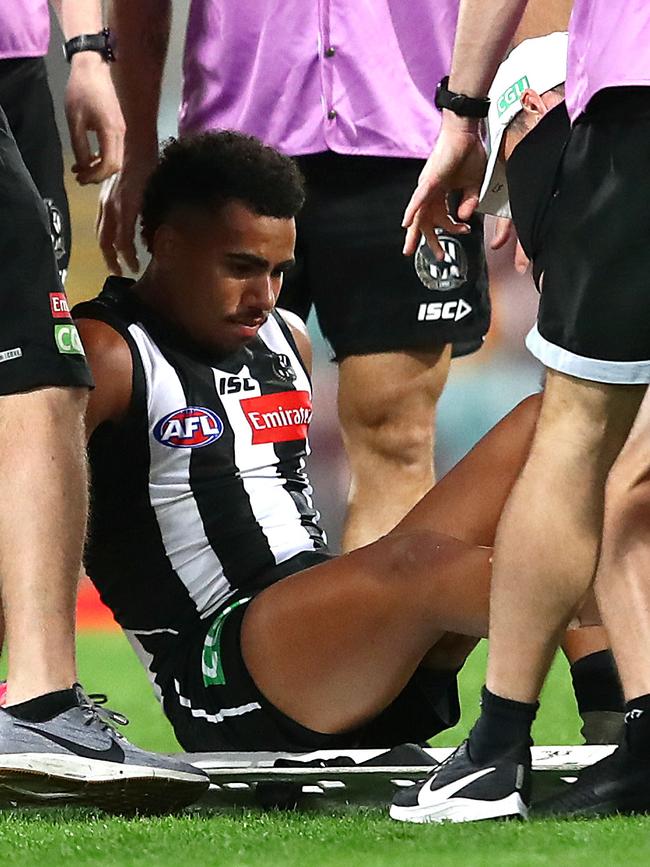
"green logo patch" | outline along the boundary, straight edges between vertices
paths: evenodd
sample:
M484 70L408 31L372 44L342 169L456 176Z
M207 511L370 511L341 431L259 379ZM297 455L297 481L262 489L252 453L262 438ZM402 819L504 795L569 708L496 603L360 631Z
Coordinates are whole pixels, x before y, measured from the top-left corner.
M214 620L205 638L202 656L202 670L204 686L221 686L226 684L221 655L221 636L226 618L237 608L249 602L252 597L248 597L235 602L229 606Z
M54 336L56 345L59 353L66 354L85 355L85 354L78 331L75 325L71 323L59 324L54 326Z
M528 77L524 76L507 88L499 97L497 101L497 109L499 117L506 112L511 105L519 100L526 89L530 87Z

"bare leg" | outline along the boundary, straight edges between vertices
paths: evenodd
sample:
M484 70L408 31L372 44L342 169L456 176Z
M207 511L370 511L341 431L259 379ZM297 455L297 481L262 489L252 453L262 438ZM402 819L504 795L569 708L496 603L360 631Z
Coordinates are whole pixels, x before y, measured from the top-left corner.
M351 474L351 480L343 542L344 552L367 544L388 533L434 484L433 455L436 405L447 379L450 361L450 347L442 347L432 351L386 353L347 357L339 366L339 416Z
M83 417L87 396L85 389L48 388L0 398L0 468L5 506L0 512L0 578L9 655L8 704L18 703L48 692L69 687L76 681L74 626L77 582L80 570L86 518L87 488Z
M608 481L605 508L605 522L601 555L596 578L596 591L604 622L609 633L625 694L627 700L650 693L650 548L648 544L650 525L650 396L646 395L629 439L614 467Z
M268 699L289 716L316 731L331 732L345 731L373 717L397 696L420 663L445 632L476 636L486 635L491 549L477 546L474 537L489 543L501 509L523 463L534 427L539 399L525 401L502 422L439 484L395 531L370 546L288 578L263 591L250 604L242 626L242 653L255 682ZM429 665L440 664L440 655L429 654ZM444 525L442 536L435 523L438 517Z
M535 702L564 629L586 593L594 577L602 529L605 480L626 439L644 392L637 387L603 385L549 372L539 421L527 463L509 499L497 532L490 614L490 647L487 681L491 693L521 702Z

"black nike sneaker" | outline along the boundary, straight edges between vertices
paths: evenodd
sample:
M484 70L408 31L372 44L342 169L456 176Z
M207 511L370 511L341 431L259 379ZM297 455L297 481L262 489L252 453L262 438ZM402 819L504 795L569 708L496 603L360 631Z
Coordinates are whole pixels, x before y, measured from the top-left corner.
M171 812L196 802L209 787L209 778L204 772L183 761L137 748L114 729L111 723L128 724L125 717L97 706L105 700L104 696L92 697L100 701L92 701L77 684L74 688L75 705L43 722L31 722L14 717L6 710L0 709L0 806L73 803L121 813L152 813Z
M650 813L650 759L639 758L631 754L626 744L622 743L615 751L605 758L583 770L575 783L566 785L565 791L535 804L531 812L531 817L557 817L606 816L615 814Z
M505 817L526 817L530 794L531 762L529 749L507 754L488 764L474 763L468 753L467 742L463 742L451 756L436 768L428 778L421 783L398 792L394 797L390 810L390 817L399 821L418 823L466 822Z

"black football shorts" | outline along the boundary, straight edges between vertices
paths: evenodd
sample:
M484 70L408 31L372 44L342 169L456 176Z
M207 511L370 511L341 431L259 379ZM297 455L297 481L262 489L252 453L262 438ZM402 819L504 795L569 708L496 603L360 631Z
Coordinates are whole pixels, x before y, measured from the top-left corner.
M64 184L64 168L61 142L56 123L51 93L49 87L45 62L43 58L0 59L0 102L22 158L45 204L58 268L64 282L68 267L71 244L71 231L68 201Z
M546 193L546 207L536 221L535 256L535 274L541 294L537 325L527 337L528 348L546 367L582 379L611 384L650 384L650 87L616 87L597 93L571 130ZM523 192L526 159L529 172L540 173L540 163L525 141L516 170L518 183ZM536 133L544 135L544 120L538 126ZM519 153L519 145L510 161Z
M306 728L279 711L258 689L247 669L241 651L241 627L249 597L235 597L191 636L179 637L177 650L169 654L169 661L156 676L156 684L162 696L163 706L179 742L185 750L194 752L239 750L306 751L321 749L389 747L406 742L422 742L458 722L460 711L456 674L451 672L436 672L418 669L400 695L376 719L357 729L344 734L324 734ZM305 551L280 566L282 576L313 566L332 555Z
M313 302L322 332L331 346L338 362L351 355L414 350L431 350L451 342L456 357L479 349L490 324L490 308L481 216L473 218L471 235L441 237L448 261L432 267L428 289L417 276L412 258L403 256L404 231L401 227L402 214L414 189L423 165L422 160L346 155L328 152L299 157L297 161L307 180L307 201L297 220L296 267L286 275L279 304L306 319Z
M77 330L71 319L65 294L61 283L50 232L50 219L45 205L21 157L4 115L0 108L0 266L0 395L7 395L43 387L87 387L93 384Z

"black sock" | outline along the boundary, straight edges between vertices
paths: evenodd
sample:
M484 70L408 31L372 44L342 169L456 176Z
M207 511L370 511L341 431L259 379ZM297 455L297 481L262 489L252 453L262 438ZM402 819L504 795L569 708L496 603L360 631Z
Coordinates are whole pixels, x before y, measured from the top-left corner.
M10 715L23 721L36 722L43 722L51 719L55 716L79 704L75 689L71 688L45 694L21 703L4 708Z
M625 739L630 752L638 758L650 758L650 694L645 694L626 703L625 728Z
M525 703L503 698L492 693L484 686L482 693L481 714L469 737L469 753L473 761L480 763L486 763L516 748L528 748L531 743L530 731L539 705L538 703Z
M574 662L570 668L576 700L580 714L595 711L623 711L625 702L620 683L617 668L610 650L602 650L588 655Z

